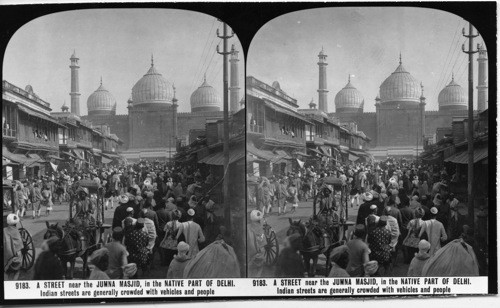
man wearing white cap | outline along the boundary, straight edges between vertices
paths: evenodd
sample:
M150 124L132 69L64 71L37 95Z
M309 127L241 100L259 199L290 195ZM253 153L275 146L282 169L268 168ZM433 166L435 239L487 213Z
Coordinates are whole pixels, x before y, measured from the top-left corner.
M430 208L431 218L428 220L424 221L419 235L421 238L425 231L431 246L429 253L432 256L435 252L441 248L441 242L447 240L447 235L444 227L442 223L436 220L436 217L438 213L438 209L435 207Z
M122 227L122 221L128 216L127 211L129 201L129 197L126 195L121 195L118 197L120 205L116 208L114 213L112 227L113 229L117 227Z
M191 208L187 211L188 217L188 221L181 223L177 236L177 239L182 232L186 240L190 247L188 254L193 259L199 251L199 243L204 243L205 239L203 232L199 224L193 221L195 215L195 211Z
M364 203L360 205L356 221L356 224L365 224L365 221L367 217L371 214L373 210L372 208L377 209L377 205L373 202L373 196L371 192L367 192L363 194Z
M248 270L248 277L260 277L262 272L264 259L264 247L266 244L266 239L264 235L263 227L261 221L263 217L263 213L257 210L253 210L250 214L250 223L247 227L247 248Z
M18 215L12 213L7 216L7 226L3 230L4 263L4 280L17 280L19 276L19 272L21 265L22 259L21 254L21 250L24 246L19 232L16 225L19 223L19 219Z

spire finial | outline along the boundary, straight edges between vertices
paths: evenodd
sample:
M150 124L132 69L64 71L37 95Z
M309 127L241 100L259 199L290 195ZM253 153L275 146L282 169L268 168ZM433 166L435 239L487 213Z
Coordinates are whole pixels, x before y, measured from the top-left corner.
M348 77L348 82L349 84L351 79L351 75L349 72Z
M100 86L102 86L102 75L100 78Z
M423 98L424 94L424 87L422 81L420 84L422 92L421 95Z
M402 56L400 51L399 56L399 63L401 66L402 62Z
M454 80L454 72L452 70L452 83Z
M151 56L151 66L154 66L154 58L152 53Z
M204 83L206 83L206 71L204 74Z
M176 98L176 90L175 83L172 84L173 91L174 93L173 92L173 97Z

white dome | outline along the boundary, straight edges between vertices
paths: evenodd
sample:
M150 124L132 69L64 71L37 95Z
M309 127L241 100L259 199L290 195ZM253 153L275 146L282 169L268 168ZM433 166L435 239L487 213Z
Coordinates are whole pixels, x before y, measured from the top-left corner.
M380 89L380 95L381 103L394 102L420 102L421 92L421 88L419 82L407 71L405 70L400 61L400 64L396 70L381 84Z
M335 99L335 103L336 111L339 112L352 110L353 111L358 111L363 108L364 103L364 99L361 92L355 88L349 80L346 86L336 94Z
M87 100L87 106L89 114L95 113L110 112L116 108L116 101L112 94L103 86L101 81L100 87L89 96Z
M451 81L439 94L438 99L439 109L451 109L449 108L466 109L467 107L467 99L466 94L462 87L456 83L455 83L453 77Z
M203 84L197 89L193 92L190 98L191 112L203 111L219 111L222 104L222 99L218 92L204 80Z
M133 105L149 104L154 103L172 103L173 95L173 91L172 84L165 79L161 74L157 72L152 62L151 67L145 75L136 83L132 89L132 97Z

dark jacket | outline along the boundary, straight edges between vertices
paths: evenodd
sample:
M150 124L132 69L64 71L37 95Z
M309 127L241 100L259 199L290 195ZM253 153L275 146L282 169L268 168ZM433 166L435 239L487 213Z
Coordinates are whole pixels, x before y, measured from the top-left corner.
M278 258L276 269L275 277L295 277L297 278L304 277L304 269L301 257L297 252L290 248L284 248L280 254Z
M360 224L364 225L365 224L365 220L371 213L370 206L375 203L374 202L372 199L372 201L366 202L360 205L359 209L358 210L358 216L357 214L356 224Z
M122 225L122 221L128 216L126 210L128 206L128 202L127 204L120 204L115 210L113 218L112 229L116 227L121 227Z
M34 275L33 280L59 280L63 279L64 274L61 262L57 256L51 251L43 251L39 256L35 264Z

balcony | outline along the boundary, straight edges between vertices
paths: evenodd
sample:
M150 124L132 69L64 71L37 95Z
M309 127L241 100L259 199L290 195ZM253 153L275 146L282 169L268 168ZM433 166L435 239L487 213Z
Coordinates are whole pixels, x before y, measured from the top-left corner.
M77 141L69 139L67 143L68 146L72 148L77 147L92 148L92 145L90 141L85 140L81 140Z
M262 134L264 130L264 127L261 125L253 124L249 124L248 129L249 132L255 133Z
M6 138L16 138L17 136L16 130L8 128L3 128L3 137Z
M275 141L282 143L289 143L287 144L293 143L299 145L304 145L305 147L305 138L296 136L294 137L291 135L283 134L278 130L279 131L267 132L265 138L268 139L272 139Z
M32 147L45 147L58 148L59 145L58 140L45 139L44 137L36 137L32 134L26 135L28 136L20 134L18 138L19 143L23 143L27 145L29 144Z

